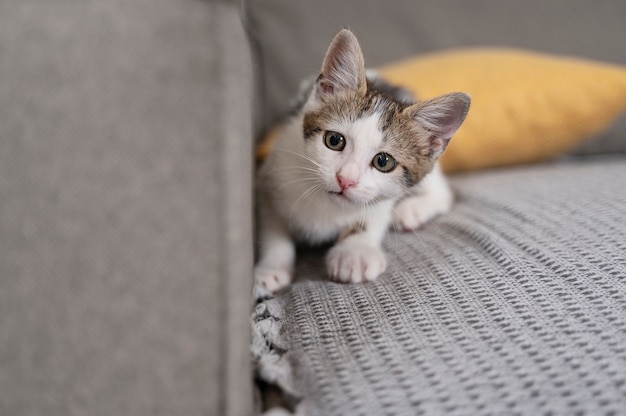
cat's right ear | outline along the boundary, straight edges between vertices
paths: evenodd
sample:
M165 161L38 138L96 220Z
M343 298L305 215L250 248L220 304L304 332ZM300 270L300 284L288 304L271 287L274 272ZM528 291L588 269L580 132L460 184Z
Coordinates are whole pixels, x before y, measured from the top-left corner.
M437 158L443 153L452 137L462 124L466 117L470 108L471 100L467 94L461 93L451 93L428 100L420 102L405 109L424 130L430 134L429 140L433 156Z
M356 36L349 29L342 29L335 37L331 43L324 59L320 75L316 84L316 97L323 101L334 94L349 91L355 91L364 95L367 89L365 68L363 55Z

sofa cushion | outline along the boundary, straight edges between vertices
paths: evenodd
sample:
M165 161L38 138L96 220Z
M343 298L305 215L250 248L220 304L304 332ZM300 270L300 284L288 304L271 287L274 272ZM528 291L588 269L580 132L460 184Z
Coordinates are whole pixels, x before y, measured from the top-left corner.
M258 305L254 319L254 351L260 377L281 386L292 398L298 410L309 415L359 415L382 414L406 415L569 414L620 414L626 406L626 224L623 217L626 204L626 160L615 158L458 175L452 179L458 200L451 213L441 217L414 233L391 233L384 244L389 256L389 269L376 281L365 284L338 284L325 280L320 251L301 252L296 274L302 279L277 296Z

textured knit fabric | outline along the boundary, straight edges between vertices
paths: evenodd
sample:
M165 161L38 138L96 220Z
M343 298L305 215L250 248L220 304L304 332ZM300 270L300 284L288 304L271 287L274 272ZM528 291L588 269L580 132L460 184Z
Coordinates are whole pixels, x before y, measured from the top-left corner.
M391 233L384 244L389 254L389 268L377 281L365 284L336 284L323 280L322 251L303 252L297 268L301 280L275 298L259 304L253 319L255 357L260 377L278 384L295 399L297 414L316 415L617 415L626 412L626 160L607 159L486 172L452 178L458 199L453 211L412 234Z
M252 386L249 359L249 322L252 257L251 214L251 65L236 5L224 2L153 0L45 0L1 0L0 5L0 415L93 415L242 415L252 412Z

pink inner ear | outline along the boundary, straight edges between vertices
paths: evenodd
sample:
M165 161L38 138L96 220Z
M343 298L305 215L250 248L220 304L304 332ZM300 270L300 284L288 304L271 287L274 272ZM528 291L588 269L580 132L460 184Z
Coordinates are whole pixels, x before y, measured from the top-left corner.
M460 93L451 93L422 102L409 107L408 111L413 112L415 119L421 126L432 134L431 143L435 151L443 152L451 138L461 126L468 112L470 104L470 98L466 94Z
M431 148L432 148L435 153L436 154L440 154L445 151L450 141L450 138L445 138L445 136L431 136L430 141Z
M322 65L321 75L318 81L318 91L323 94L331 94L347 90L359 91L366 88L365 68L362 53L356 37L349 31L344 29L335 36L327 52Z
M463 121L462 117L455 115L450 115L449 120L442 120L443 125L442 125L437 133L442 140L445 141L445 146L460 127Z

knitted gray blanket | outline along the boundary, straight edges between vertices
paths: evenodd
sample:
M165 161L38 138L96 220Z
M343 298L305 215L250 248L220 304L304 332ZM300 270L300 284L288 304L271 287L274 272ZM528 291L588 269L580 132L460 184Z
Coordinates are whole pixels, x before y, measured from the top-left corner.
M253 354L259 378L280 386L294 401L296 414L317 415L595 415L626 414L626 159L578 161L462 175L452 178L458 201L452 211L413 234L390 233L385 244L390 257L388 271L373 283L341 285L323 280L322 251L301 252L297 272L301 280L276 297L258 304L252 318Z

